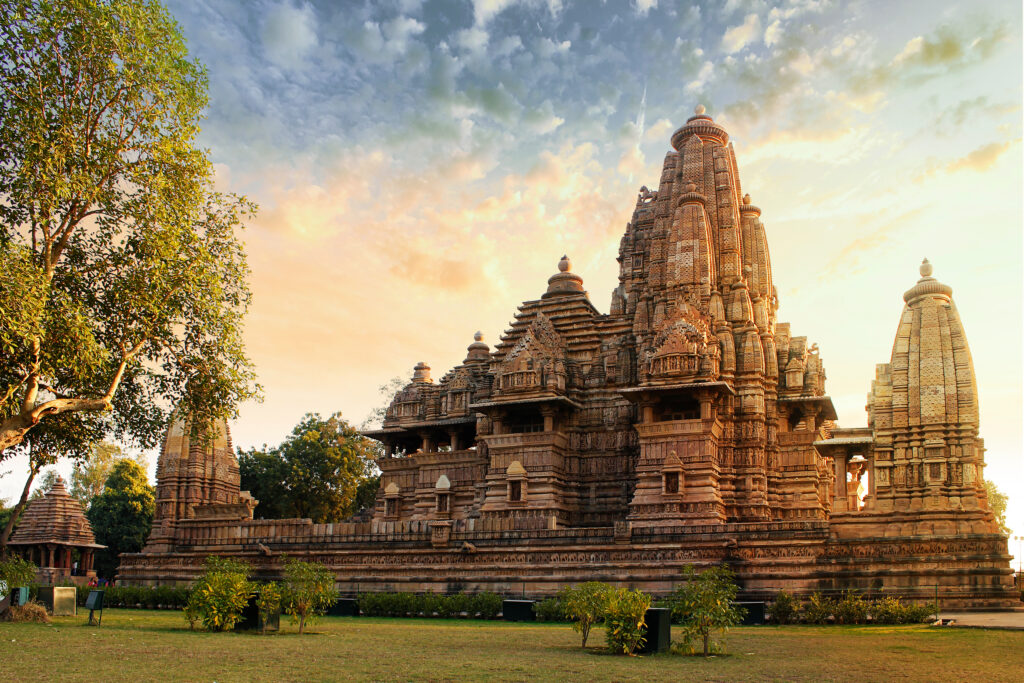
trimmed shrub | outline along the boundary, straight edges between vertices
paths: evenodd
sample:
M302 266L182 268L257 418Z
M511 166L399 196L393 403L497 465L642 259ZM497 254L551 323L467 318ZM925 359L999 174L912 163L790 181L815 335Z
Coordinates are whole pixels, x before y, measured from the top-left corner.
M605 604L604 620L606 632L606 642L611 653L631 655L646 641L644 633L645 621L645 614L651 603L651 596L640 591L622 588L608 592Z
M832 616L835 608L835 600L815 592L804 606L803 617L805 622L811 624L827 624Z
M799 619L800 606L797 600L790 594L784 590L780 590L767 610L772 624L779 624L779 625L796 623Z
M473 595L473 611L480 619L495 619L501 612L503 600L503 596L490 592L484 592Z
M561 622L566 621L565 608L564 602L559 597L549 597L535 603L533 608L538 621L549 622Z
M842 624L863 624L867 622L870 606L856 591L848 591L843 594L842 600L835 602L833 612L837 623Z

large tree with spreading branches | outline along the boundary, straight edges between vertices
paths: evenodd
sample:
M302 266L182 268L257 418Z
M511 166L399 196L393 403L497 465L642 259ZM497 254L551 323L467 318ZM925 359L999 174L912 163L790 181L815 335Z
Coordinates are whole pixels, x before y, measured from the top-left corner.
M197 143L208 81L202 65L190 59L180 29L159 3L148 0L0 0L0 462L30 445L52 453L87 459L91 444L108 437L147 448L156 444L173 406L204 419L233 416L234 406L259 391L242 343L242 318L250 302L245 255L236 234L256 208L246 199L214 191L211 162Z

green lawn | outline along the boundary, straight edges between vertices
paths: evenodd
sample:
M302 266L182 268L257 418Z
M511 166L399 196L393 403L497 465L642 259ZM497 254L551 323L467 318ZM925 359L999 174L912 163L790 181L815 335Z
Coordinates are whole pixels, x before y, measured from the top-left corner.
M0 623L0 666L5 681L171 681L476 680L481 681L558 680L597 681L709 680L718 681L769 680L804 681L847 680L867 681L922 680L1020 681L1024 667L1024 631L931 628L926 626L860 627L752 627L732 629L727 638L729 655L710 659L665 655L633 658L610 656L595 647L582 652L577 635L566 625L506 624L502 622L371 618L323 618L301 638L283 618L283 634L263 636L245 633L214 634L189 631L179 611L106 610L101 628L86 626L86 614L57 619L50 625ZM603 645L603 629L591 634L591 645Z

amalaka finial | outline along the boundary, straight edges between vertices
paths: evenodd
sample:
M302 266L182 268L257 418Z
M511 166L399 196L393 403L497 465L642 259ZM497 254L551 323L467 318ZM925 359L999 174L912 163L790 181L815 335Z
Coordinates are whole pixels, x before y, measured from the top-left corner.
M688 193L692 193L696 191L696 185L693 180L687 180L683 190Z
M569 272L572 268L572 264L570 260L567 255L563 255L561 259L558 264L558 268L560 272Z
M750 205L751 203L751 198L749 193L746 193L743 197L741 202L745 205Z
M695 107L695 114L699 116L704 115L706 110L704 106L705 105L699 104Z
M920 266L919 271L922 277L930 277L934 269L926 257L922 262Z

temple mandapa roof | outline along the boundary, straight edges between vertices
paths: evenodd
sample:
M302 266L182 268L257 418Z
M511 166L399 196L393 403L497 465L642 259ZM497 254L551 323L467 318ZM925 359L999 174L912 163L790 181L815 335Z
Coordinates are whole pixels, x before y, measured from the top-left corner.
M29 502L14 533L12 535L8 545L26 545L53 544L85 548L101 549L107 547L96 543L93 531L79 501L69 495L65 487L63 479L58 476L52 489L42 497Z

